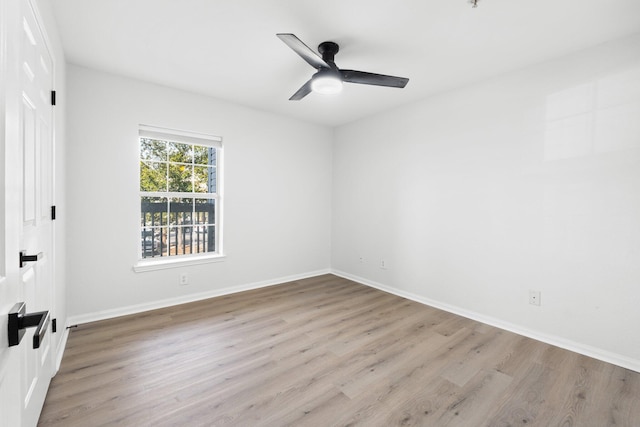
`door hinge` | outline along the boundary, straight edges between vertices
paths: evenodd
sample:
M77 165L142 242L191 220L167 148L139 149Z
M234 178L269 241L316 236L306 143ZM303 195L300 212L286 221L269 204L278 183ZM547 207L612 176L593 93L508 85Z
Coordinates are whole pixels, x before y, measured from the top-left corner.
M56 92L57 91L53 90L51 92L51 105L55 106L56 104Z
M57 319L52 319L52 332L55 333L57 332Z
M51 206L51 220L55 220L56 218L56 206L54 205L55 206Z

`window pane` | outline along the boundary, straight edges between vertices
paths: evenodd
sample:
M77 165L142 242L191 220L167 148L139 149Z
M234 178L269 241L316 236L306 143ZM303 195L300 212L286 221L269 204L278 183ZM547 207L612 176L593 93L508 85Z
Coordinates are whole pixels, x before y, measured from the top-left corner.
M206 227L207 233L207 241L208 247L207 251L210 252L215 252L217 249L215 245L216 240L215 239L215 226L211 225L211 226Z
M140 138L140 158L143 160L166 161L167 157L166 142L162 141L144 138Z
M187 192L191 193L193 190L192 173L193 175L193 166L177 164L169 164L168 168L169 180L169 191L176 192Z
M163 241L163 235L166 234L166 227L142 227L142 233L141 240L142 258L161 256L166 255L166 245Z
M170 219L169 240L170 238L169 249L171 255L179 255L193 253L191 250L191 238L193 219L193 198L172 198L169 203Z
M173 227L169 227L168 237L167 242L168 242L167 249L170 255L196 254L206 252L211 252L215 250L214 244L214 240L209 241L209 235L213 233L208 230L214 226L177 226Z
M166 239L167 251L168 255L178 255L177 248L177 237L178 235L176 227L169 227L166 234Z
M167 199L160 197L141 197L141 225L144 227L154 227L167 225L168 210Z
M142 161L140 163L140 191L167 191L167 181L166 177L167 171L167 167L165 163L150 162Z
M194 191L198 193L215 193L216 191L215 185L216 187L215 171L213 168L204 166L194 166Z
M190 248L193 252L191 253L198 253L215 252L215 225L198 225L193 227L193 230L191 236L191 244Z
M168 142L167 147L169 159L170 162L189 163L189 164L193 163L193 145L172 142Z
M156 231L158 231L158 239L160 243L160 255L163 256L167 256L169 255L168 248L168 227L162 227Z
M194 163L201 165L209 165L210 157L210 152L216 149L202 146L194 146Z
M193 198L172 198L169 203L170 217L170 225L192 225L193 207Z
M195 199L195 218L194 224L215 224L215 200L211 199Z
M154 247L153 238L154 228L149 228L143 227L141 234L141 240L142 256L143 258L150 257L154 255Z
M210 194L211 193L217 193L217 172L215 167L210 167L208 172L209 174L209 179L208 184Z

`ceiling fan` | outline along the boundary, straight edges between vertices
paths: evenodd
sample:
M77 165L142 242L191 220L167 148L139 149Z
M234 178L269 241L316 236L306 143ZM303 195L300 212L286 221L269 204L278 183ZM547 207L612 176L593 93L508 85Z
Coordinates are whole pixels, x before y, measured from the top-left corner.
M317 71L301 88L291 96L288 100L300 100L312 91L323 94L334 94L341 91L343 82L401 88L405 87L410 79L360 71L339 69L334 62L335 55L339 50L338 44L330 41L325 41L318 46L318 50L322 57L318 55L293 34L279 32L278 37Z

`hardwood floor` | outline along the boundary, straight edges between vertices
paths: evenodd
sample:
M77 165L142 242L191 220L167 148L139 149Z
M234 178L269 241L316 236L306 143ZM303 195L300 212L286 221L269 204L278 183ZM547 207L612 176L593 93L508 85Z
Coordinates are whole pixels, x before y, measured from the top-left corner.
M41 426L354 426L640 426L640 374L332 276L327 275L266 288L79 326L71 330L60 371L52 382L40 420Z

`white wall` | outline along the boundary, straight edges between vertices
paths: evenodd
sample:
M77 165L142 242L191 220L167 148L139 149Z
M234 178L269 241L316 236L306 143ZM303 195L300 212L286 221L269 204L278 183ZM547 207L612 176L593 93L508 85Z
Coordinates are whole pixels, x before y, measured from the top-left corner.
M143 308L205 295L212 295L225 290L327 271L330 267L331 167L332 133L330 129L312 125L201 96L74 66L68 64L68 145L67 158L68 194L68 271L69 281L68 304L71 322L112 316L133 308ZM222 262L141 273L132 272L132 267L138 259L140 233L139 224L138 144L137 135L139 123L223 136L225 154L224 247L227 258ZM178 277L181 272L189 273L189 286L178 286Z
M640 34L439 96L336 129L333 156L332 268L340 274L597 357L640 370L640 194ZM529 289L541 291L541 307L528 305ZM381 258L389 264L386 270L378 268ZM430 76L410 76L415 80Z

